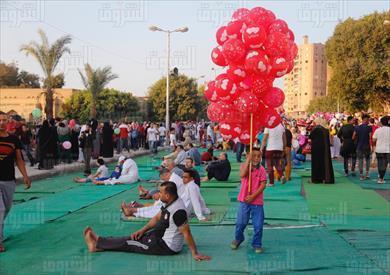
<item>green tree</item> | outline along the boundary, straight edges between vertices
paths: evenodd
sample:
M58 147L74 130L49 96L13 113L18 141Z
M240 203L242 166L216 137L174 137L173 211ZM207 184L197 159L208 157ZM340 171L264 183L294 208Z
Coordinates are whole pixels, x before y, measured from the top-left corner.
M120 120L129 116L134 116L139 110L138 100L130 93L121 92L114 89L104 89L98 94L96 102L97 116L95 117L99 120L107 120L105 119ZM84 122L88 121L90 118L90 112L92 101L92 94L88 91L81 91L72 95L71 98L66 101L62 109L62 115L66 118L70 119L74 118Z
M170 77L169 100L169 109L171 121L176 120L196 120L204 109L204 104L203 97L199 93L197 84L195 78L189 78L184 75ZM151 119L156 120L163 121L165 117L166 87L166 78L161 78L150 87L148 91L148 102Z
M34 57L38 62L42 69L44 73L45 93L45 113L47 118L53 118L53 102L54 104L53 95L53 89L55 85L55 77L54 73L55 69L59 62L62 56L66 53L70 53L70 49L66 46L71 43L71 38L69 35L63 36L58 39L52 44L49 43L47 36L43 30L38 30L41 40L40 44L32 40L29 44L22 45L20 49L21 51L25 52L27 56L30 55Z
M53 89L57 88L61 88L65 85L65 81L64 78L65 78L63 73L60 73L60 74L53 76L52 81L52 87ZM46 81L44 81L43 86L45 89L48 86Z
M338 109L338 102L337 98L334 97L330 95L329 95L321 97L317 97L311 100L309 105L306 110L308 113L323 112L336 112Z
M19 72L19 68L13 63L7 64L0 62L0 87L10 87L33 88L40 88L39 77L38 75L27 73L29 72L23 71Z
M95 71L89 64L85 64L85 76L79 69L79 73L82 79L82 81L85 87L91 94L91 100L90 111L92 119L97 117L97 99L99 95L103 90L108 83L112 80L119 77L111 72L111 67L108 66L103 68L97 68Z
M389 110L390 106L390 87L389 83L390 63L390 30L384 24L385 19L389 18L390 12L384 12L380 13L374 13L357 20L350 18L337 25L332 37L326 42L326 53L329 64L332 68L333 74L329 84L329 93L345 101L346 110L352 111L366 110L370 107L375 110Z

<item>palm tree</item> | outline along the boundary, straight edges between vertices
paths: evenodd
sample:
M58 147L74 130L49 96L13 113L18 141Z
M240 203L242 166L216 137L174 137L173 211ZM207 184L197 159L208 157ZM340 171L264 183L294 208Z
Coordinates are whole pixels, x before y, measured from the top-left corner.
M92 118L96 118L97 114L96 108L97 98L99 94L111 80L118 78L119 77L111 72L111 67L107 66L103 68L98 68L95 70L87 63L85 66L85 76L79 69L79 73L82 79L82 81L86 89L90 92L92 97L91 106L91 110L90 110Z
M59 38L54 43L50 45L47 36L43 30L38 30L41 40L41 44L40 44L32 40L29 44L25 44L21 46L20 51L26 52L26 56L31 55L37 60L42 69L44 73L44 78L43 82L45 83L44 91L46 104L45 105L45 113L47 118L53 118L53 96L54 92L53 88L56 77L54 74L54 71L64 53L70 53L70 49L66 46L70 44L72 39L70 35L66 35Z

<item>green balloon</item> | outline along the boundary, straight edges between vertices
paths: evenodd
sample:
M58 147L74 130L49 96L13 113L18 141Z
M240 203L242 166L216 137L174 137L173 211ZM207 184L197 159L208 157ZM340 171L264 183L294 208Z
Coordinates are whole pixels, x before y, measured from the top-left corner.
M39 108L35 108L32 112L32 116L35 118L40 118L42 114L41 110Z
M118 128L117 127L114 131L115 134L119 134L120 133L120 129Z

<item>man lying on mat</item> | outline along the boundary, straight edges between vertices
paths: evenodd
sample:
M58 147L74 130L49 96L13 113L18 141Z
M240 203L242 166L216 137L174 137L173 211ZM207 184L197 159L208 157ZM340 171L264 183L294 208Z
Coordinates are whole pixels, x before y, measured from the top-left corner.
M177 254L183 249L184 239L188 245L193 257L196 261L206 260L210 260L210 257L199 253L189 227L186 209L182 200L178 197L176 183L166 181L160 185L160 192L161 200L165 205L158 214L151 219L144 227L129 236L121 237L101 237L96 234L91 227L87 227L84 231L84 239L89 252L116 251L131 252L136 253L158 255L172 255Z

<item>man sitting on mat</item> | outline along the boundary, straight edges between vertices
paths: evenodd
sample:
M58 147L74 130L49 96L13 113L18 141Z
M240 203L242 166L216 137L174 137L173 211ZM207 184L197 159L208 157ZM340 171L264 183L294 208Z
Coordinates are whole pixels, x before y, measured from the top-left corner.
M185 161L185 169L189 169L193 171L194 173L194 180L195 184L197 184L200 188L200 183L201 181L199 173L194 167L195 165L194 161L191 157L187 157Z
M120 177L116 179L109 179L99 182L95 182L95 184L113 185L118 184L129 184L137 182L139 178L138 175L138 169L137 165L133 159L129 158L125 158L124 156L120 156L118 162L118 164L122 164L122 169Z
M130 217L132 216L140 218L151 218L155 216L160 210L163 205L162 201L160 199L160 193L158 189L155 189L149 192L153 198L154 199L154 203L150 204L145 204L145 205L135 202L133 202L128 205L127 206L125 202L122 202L121 208L123 213L126 217Z
M206 206L205 202L200 192L199 186L195 184L194 179L194 171L190 169L185 169L183 175L183 183L185 187L185 192L181 198L186 206L189 215L195 214L199 221L207 221L205 215L209 215L211 212Z
M121 207L124 215L128 217L132 216L142 218L148 218L152 217L158 213L161 207L160 203L155 203L155 204L144 208L130 207L122 203ZM176 189L179 197L182 197L185 191L185 187L183 183L183 179L178 176L174 173L170 172L168 169L164 168L160 172L160 178L163 182L168 181L172 182L176 184ZM149 190L144 189L149 194L153 194L154 190Z
M202 179L202 182L212 180L210 179L214 178L218 181L227 181L229 177L231 170L231 166L226 153L225 152L221 152L217 161L213 161L209 163L210 164L206 167L207 175L207 176Z
M84 239L89 252L116 251L131 252L136 253L158 255L174 255L179 253L183 247L184 239L187 243L195 261L210 260L210 257L199 253L189 227L186 209L182 200L178 197L176 184L172 182L163 182L160 187L160 194L161 200L165 205L144 227L129 236L121 237L101 237L96 234L91 227L87 227L84 231Z

